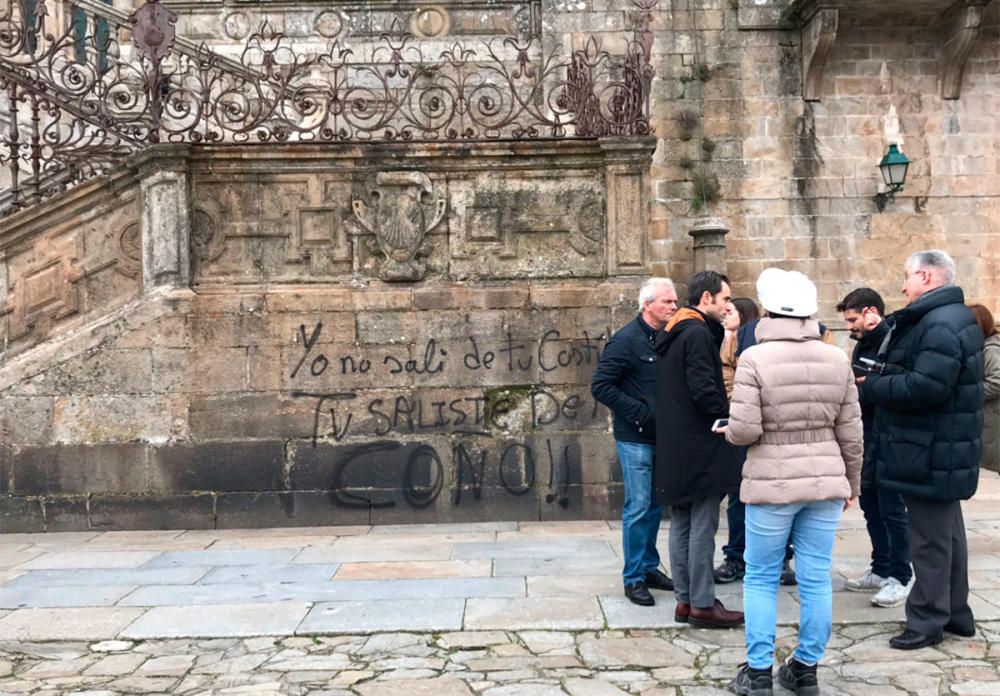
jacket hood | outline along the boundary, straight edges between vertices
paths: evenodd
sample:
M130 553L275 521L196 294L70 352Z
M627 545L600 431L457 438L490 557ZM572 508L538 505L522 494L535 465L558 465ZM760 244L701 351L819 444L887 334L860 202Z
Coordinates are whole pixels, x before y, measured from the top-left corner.
M683 307L677 311L665 327L665 331L670 331L680 323L687 320L705 321L705 315L697 309L690 307Z
M768 317L760 320L755 331L757 342L762 343L770 341L796 341L819 340L820 336L820 330L818 321L814 319L775 317Z
M985 339L984 345L989 345L1000 346L1000 335L995 334Z
M724 330L720 322L714 321L708 321L705 314L693 307L683 307L677 311L657 338L655 343L654 350L661 355L665 353L671 343L687 329L700 323L707 326L716 335L715 326L718 326L719 341L721 346L721 339L724 335Z
M934 289L926 293L911 304L895 312L896 324L900 326L917 322L927 313L940 307L951 304L965 304L964 291L959 286L949 285Z

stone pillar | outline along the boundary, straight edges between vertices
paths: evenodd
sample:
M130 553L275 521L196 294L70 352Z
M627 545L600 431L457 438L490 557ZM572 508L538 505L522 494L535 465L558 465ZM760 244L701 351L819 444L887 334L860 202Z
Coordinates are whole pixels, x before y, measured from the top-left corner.
M693 237L693 274L709 269L726 275L726 254L725 237L730 230L720 218L701 218L688 233Z
M149 148L148 158L139 165L143 285L145 292L159 286L184 287L190 284L190 239L191 217L190 184L186 158L179 153L170 152L173 148L169 146Z
M649 196L648 175L653 153L657 142L654 137L642 137L616 138L610 137L599 140L604 153L606 189L607 271L608 276L630 275L646 275L649 271Z

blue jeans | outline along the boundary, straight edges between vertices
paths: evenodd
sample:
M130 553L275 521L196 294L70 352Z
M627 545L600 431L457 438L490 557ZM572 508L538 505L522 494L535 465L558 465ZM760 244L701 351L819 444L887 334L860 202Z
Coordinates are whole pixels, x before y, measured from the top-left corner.
M885 578L894 577L903 585L907 585L912 577L909 547L907 509L899 493L878 487L866 487L861 487L860 506L863 512L872 546L871 565L873 572Z
M623 550L624 559L623 582L628 585L644 580L646 573L659 567L660 558L655 545L663 511L663 506L654 504L653 479L654 445L616 441L616 448L623 475L625 498L622 516Z
M794 655L799 662L808 665L816 665L822 657L832 629L832 591L830 572L835 534L843 510L844 500L827 500L779 505L746 505L746 574L744 580L744 604L747 653L749 665L756 669L771 668L774 658L774 646L777 611L777 590L789 534L794 547L796 570L801 607L798 642Z
M722 549L725 558L743 565L746 541L745 532L745 504L740 501L738 495L729 494L727 508L728 540ZM791 560L794 556L794 546L790 543L786 545L785 560Z

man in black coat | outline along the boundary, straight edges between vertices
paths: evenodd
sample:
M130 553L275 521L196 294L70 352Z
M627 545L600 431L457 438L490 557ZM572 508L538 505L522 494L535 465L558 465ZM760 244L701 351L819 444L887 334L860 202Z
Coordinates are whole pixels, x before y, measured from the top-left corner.
M723 379L720 352L724 331L721 323L731 292L726 277L706 270L694 275L688 283L689 306L677 312L656 342L657 362L656 460L655 481L660 500L670 506L671 520L669 552L677 602L674 620L704 627L733 627L743 622L743 613L726 609L714 596L713 560L721 497L739 490L740 472L735 452L723 436L712 431L713 421L728 416L728 403Z
M964 304L963 291L954 284L955 262L943 251L934 250L915 253L906 261L903 289L909 305L889 317L891 333L878 352L885 365L881 373L867 374L861 391L875 406L873 449L876 485L900 492L908 509L910 550L916 578L906 603L907 629L889 642L896 649L917 649L941 642L943 631L967 637L975 634L974 617L968 603L968 552L960 501L970 498L976 491L981 450L983 387L983 335L972 312Z
M872 605L884 607L894 607L904 603L908 597L912 576L906 508L899 492L875 485L872 437L874 426L875 406L863 388L859 390L863 424L865 454L861 477L860 506L863 512L872 547L870 567L862 576L846 580L845 589L856 592L873 592ZM837 306L836 311L842 312L851 337L856 342L851 362L856 366L864 366L863 360L876 360L879 349L889 330L885 317L885 305L881 296L871 288L864 287L851 290ZM855 367L856 374L865 375L859 367Z
M653 463L655 452L656 357L653 348L655 338L677 310L677 293L671 280L664 278L649 278L639 291L639 314L613 335L606 345L596 368L591 387L593 396L612 411L616 449L622 471L625 493L622 515L623 553L623 583L626 597L635 604L649 606L656 602L648 589L674 590L672 580L659 569L660 559L656 545L663 508L656 503L653 490Z

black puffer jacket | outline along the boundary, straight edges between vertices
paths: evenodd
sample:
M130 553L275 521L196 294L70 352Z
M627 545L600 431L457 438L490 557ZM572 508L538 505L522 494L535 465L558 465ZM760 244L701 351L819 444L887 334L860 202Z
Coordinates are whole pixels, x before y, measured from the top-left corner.
M729 408L722 373L720 349L724 333L722 325L692 307L679 310L657 342L657 408L656 417L657 447L654 472L654 483L660 504L681 505L737 492L740 484L740 467L735 447L727 443L723 435L711 432L713 420L727 416Z
M613 335L606 345L596 368L591 387L592 396L612 411L614 436L617 441L651 444L655 443L655 428L656 358L653 348L655 338L658 332L643 321L640 315Z
M869 488L875 485L872 435L874 427L875 413L875 405L864 389L859 388L859 400L862 416L864 436L864 457L861 475L861 483L863 487ZM889 324L884 319L880 324L860 338L854 348L852 359L853 364L859 364L859 358L877 359L878 350L888 331Z
M964 294L959 287L947 286L929 292L889 318L893 331L884 358L889 367L883 375L869 375L862 388L865 399L875 403L875 422L873 435L875 474L878 485L910 495L933 500L950 501L970 498L976 492L981 448L983 389L983 336L971 311L964 304Z

